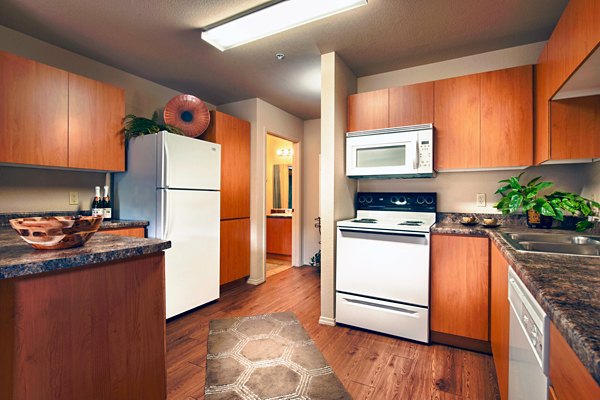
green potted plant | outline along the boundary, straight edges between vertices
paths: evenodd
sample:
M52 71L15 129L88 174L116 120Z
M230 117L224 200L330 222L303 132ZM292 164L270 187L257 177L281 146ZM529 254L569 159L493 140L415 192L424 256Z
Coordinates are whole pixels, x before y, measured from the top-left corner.
M183 132L178 128L168 124L162 124L158 123L158 113L154 112L152 119L137 116L133 114L126 115L123 121L124 125L122 131L127 141L134 137L156 133L160 131L165 130L175 134L183 135Z
M523 174L507 179L498 182L506 184L500 188L494 193L502 195L501 199L494 207L501 211L504 215L517 212L521 209L526 213L528 226L532 228L549 228L552 224L552 218L562 219L562 212L558 214L552 204L544 197L538 197L538 193L543 189L550 187L553 183L545 181L540 181L541 177L534 178L525 185L520 184L520 180Z
M536 177L523 186L520 182L522 174L498 182L506 184L495 192L503 197L494 207L501 210L503 214L515 213L521 209L526 213L528 226L532 228L551 228L553 218L560 221L564 220L564 212L566 211L576 216L588 217L594 214L593 208L600 208L600 204L574 193L557 191L544 196L538 196L541 190L551 187L554 183L546 181L540 181L541 177ZM591 221L584 219L576 224L576 231L583 231L593 226Z

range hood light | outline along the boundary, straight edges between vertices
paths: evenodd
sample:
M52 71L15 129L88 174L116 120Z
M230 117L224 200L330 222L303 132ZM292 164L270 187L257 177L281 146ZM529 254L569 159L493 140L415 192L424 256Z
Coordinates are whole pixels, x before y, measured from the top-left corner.
M250 42L320 19L367 4L367 0L287 0L259 10L202 32L202 39L222 51Z

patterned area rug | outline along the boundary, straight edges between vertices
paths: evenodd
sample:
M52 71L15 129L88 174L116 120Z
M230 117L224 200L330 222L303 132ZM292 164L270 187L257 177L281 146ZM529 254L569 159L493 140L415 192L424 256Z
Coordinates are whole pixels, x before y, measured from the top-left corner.
M206 400L263 399L323 399L352 399L349 395L324 358L293 313L287 312L247 317L243 317L211 321L208 339L207 369L206 373L205 396Z

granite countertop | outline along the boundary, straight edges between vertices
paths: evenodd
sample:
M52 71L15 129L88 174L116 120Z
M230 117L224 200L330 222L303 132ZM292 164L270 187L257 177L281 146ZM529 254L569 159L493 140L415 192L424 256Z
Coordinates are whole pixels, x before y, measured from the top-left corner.
M123 220L114 219L107 221L103 221L100 227L100 230L115 229L129 228L140 227L145 227L149 225L149 221L135 220Z
M21 239L12 228L0 228L0 279L12 278L76 267L119 260L158 252L171 247L171 242L157 239L148 239L111 235L94 235L85 245L75 248L60 250L36 250Z
M544 310L576 354L598 383L600 383L600 258L595 257L547 254L516 251L499 233L506 230L532 232L527 227L506 225L499 228L485 228L479 225L473 226L464 226L459 223L437 223L432 228L431 233L483 236L487 236L496 244L515 271ZM573 231L554 230L535 230L535 232L572 233Z

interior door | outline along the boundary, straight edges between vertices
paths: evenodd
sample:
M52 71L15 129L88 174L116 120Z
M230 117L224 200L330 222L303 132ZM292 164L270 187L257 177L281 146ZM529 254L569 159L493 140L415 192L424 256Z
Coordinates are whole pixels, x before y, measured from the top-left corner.
M166 250L166 314L168 318L219 298L220 226L219 212L220 206L219 192L213 191L171 190L162 189L157 191L160 213L157 217L159 233L158 237L164 240L170 240L173 248Z

